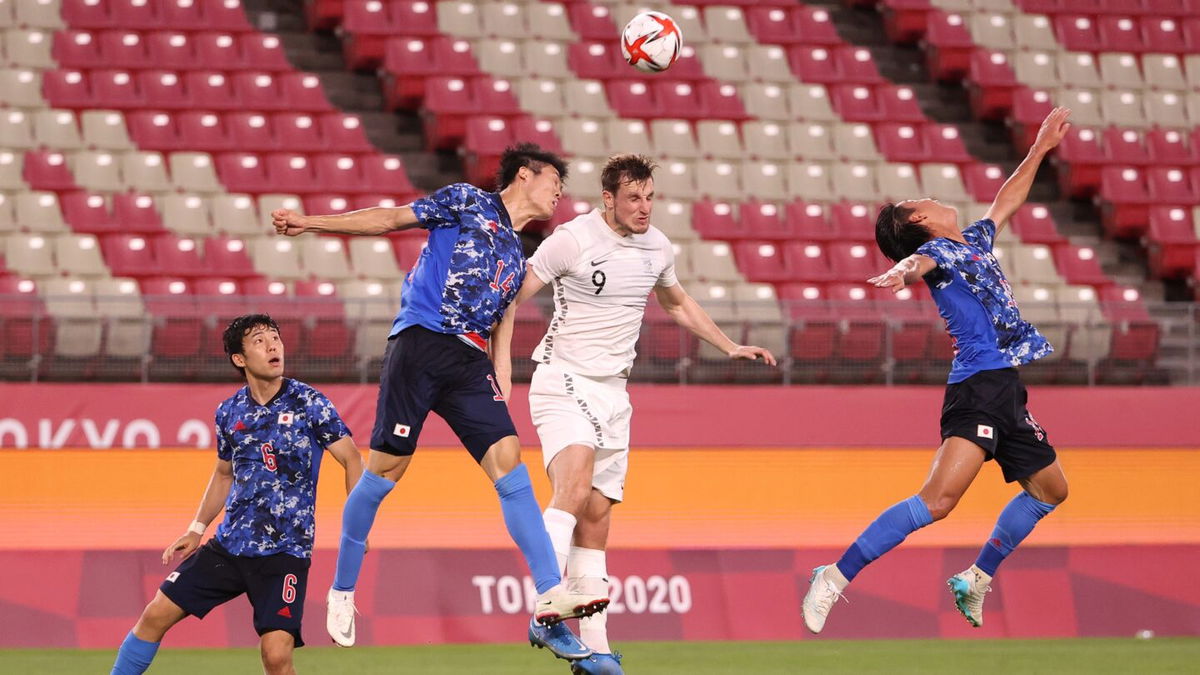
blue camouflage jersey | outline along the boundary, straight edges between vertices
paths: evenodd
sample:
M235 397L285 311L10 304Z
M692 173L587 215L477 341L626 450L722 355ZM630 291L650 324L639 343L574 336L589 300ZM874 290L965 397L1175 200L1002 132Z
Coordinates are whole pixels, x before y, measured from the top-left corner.
M521 241L498 194L487 192L468 184L461 183L444 187L431 195L413 202L412 207L422 227L429 230L427 245L406 277L401 292L401 305L391 331L392 336L409 326L418 325L439 333L459 335L481 348L523 282L525 263Z
M1032 325L1022 319L1009 284L992 252L996 227L991 219L977 221L961 232L967 243L945 238L937 238L923 244L915 252L933 259L938 266L924 276L955 346L955 355L948 380L950 384L961 382L977 372L1019 366L1043 357L1053 351L1052 346Z
M332 403L313 387L285 377L280 391L265 405L255 402L246 386L220 404L215 415L218 458L232 462L234 480L225 506L226 514L215 535L221 546L234 555L254 557L283 553L302 558L310 558L315 532L314 510L318 475L324 448L350 434Z

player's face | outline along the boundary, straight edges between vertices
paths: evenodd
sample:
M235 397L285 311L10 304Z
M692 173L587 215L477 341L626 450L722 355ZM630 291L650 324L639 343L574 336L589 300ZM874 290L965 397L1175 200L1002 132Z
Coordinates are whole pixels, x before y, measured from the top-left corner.
M616 195L604 191L604 199L606 207L612 210L617 233L623 236L631 234L643 234L648 231L655 193L653 178L649 178L645 182L637 183L631 181L620 183Z
M245 368L249 374L259 379L273 379L282 376L284 365L284 346L278 331L266 326L257 326L250 329L243 339L242 354L233 356L236 364Z
M529 172L526 184L526 192L530 201L538 208L537 220L547 219L552 216L562 193L562 180L557 170L553 166L545 165L539 172L535 173L525 167L520 170Z
M914 210L909 220L913 222L919 222L937 227L953 227L957 226L958 214L954 207L942 204L937 199L926 198L917 200L907 200L897 203L897 207L910 208Z

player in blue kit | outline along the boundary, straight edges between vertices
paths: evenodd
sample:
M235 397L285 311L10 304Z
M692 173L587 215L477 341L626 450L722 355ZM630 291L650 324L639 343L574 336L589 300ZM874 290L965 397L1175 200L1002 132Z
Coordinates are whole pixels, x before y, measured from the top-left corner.
M217 462L193 524L162 555L163 565L180 556L183 562L164 582L120 647L112 673L118 675L142 673L149 667L165 633L189 614L202 619L211 609L245 593L252 604L264 671L271 674L293 674L292 650L303 645L300 629L315 530L314 513L318 473L325 450L344 466L348 493L362 474L361 456L334 406L324 395L304 383L283 377L284 347L276 324L268 315L254 314L235 318L223 333L225 352L248 384L219 405L216 414ZM200 547L201 536L223 509L226 513L213 538Z
M1013 213L1024 203L1040 163L1068 132L1069 109L1056 108L1047 116L1028 155L1001 188L984 218L959 231L956 210L929 199L903 201L882 207L876 223L876 239L882 252L897 263L892 269L868 282L896 291L924 279L955 343L955 352L941 415L941 444L921 492L888 508L861 534L836 563L816 568L801 608L806 625L814 634L822 631L831 608L847 586L865 566L901 543L908 534L948 515L976 477L985 461L996 459L1007 482L1018 482L1023 490L1004 508L992 533L973 566L947 580L957 608L973 627L983 626L983 601L999 565L1068 494L1067 480L1044 431L1026 409L1027 395L1016 368L1051 353L1052 347L1036 329L1021 318L1008 283L992 252L994 239Z
M593 614L608 606L607 596L574 592L564 586L525 465L521 463L519 443L489 355L489 337L523 282L526 264L518 232L531 221L550 218L561 195L567 164L560 158L530 143L508 148L502 156L495 194L467 184L453 184L403 207L371 208L338 215L306 216L282 209L272 214L277 233L294 237L307 231L371 236L418 227L429 230L427 244L403 283L400 306L384 356L376 414L367 469L346 503L336 577L328 596L327 630L338 645L349 647L355 643L354 591L365 551L365 541L381 503L409 467L424 422L430 410L444 418L497 489L507 529L526 559L538 593L534 620L546 624ZM585 658L592 653L563 626L548 647L563 658Z

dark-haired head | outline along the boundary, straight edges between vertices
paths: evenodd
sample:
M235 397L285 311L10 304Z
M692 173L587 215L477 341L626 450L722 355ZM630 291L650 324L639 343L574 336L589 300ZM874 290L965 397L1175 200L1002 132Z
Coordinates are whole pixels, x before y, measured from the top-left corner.
M234 367L245 376L248 363L254 375L268 377L282 373L283 363L283 347L277 323L268 315L259 313L239 316L232 320L223 333L223 345L225 353Z
M925 225L911 220L917 209L894 203L888 203L881 208L878 215L875 228L876 241L881 252L888 258L897 262L915 253L920 246L931 239L932 235Z
M525 200L534 207L533 219L542 220L552 217L568 173L567 163L555 153L547 151L532 143L521 143L506 148L500 159L500 166L496 178L497 190L506 191L515 188L522 193Z
M653 172L658 166L650 157L636 154L621 154L610 157L600 172L606 218L611 218L610 226L620 235L643 234L649 229L654 196Z

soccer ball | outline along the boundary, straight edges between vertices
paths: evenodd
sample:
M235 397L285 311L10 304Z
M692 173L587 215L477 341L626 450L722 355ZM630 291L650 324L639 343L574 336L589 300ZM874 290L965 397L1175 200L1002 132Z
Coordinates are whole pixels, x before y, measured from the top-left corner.
M621 41L621 51L627 62L634 67L644 72L663 72L676 62L680 55L683 42L682 34L676 22L669 15L656 11L646 11L635 16L623 29Z

